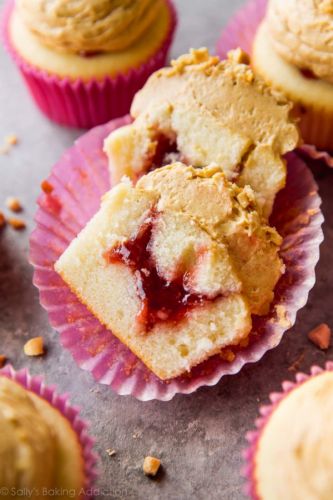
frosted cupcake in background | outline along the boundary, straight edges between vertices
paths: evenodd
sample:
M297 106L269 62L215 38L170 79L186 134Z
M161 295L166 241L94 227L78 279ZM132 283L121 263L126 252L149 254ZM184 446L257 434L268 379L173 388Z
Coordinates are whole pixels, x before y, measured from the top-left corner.
M95 0L76 1L70 0L39 0L32 2L28 0L18 0L7 4L4 23L5 42L11 54L18 65L31 92L42 111L50 118L62 124L80 127L91 127L127 113L132 99L137 90L143 85L150 74L165 64L176 23L175 11L169 0L143 0L139 1L119 0L115 1Z
M333 483L333 456L332 452L333 426L332 416L333 408L333 363L329 361L325 371L317 367L312 368L310 376L299 373L296 377L296 383L284 382L282 393L273 393L270 398L272 402L271 406L262 407L260 412L262 416L257 422L257 430L248 434L250 446L246 453L246 457L249 463L246 473L249 480L248 491L251 498L258 500L278 500L282 498L286 500L328 500L332 499Z
M78 416L78 411L69 405L64 396L58 396L52 388L44 386L39 377L30 377L26 371L15 372L10 366L0 371L0 423L1 433L0 456L0 482L4 498L16 497L22 490L30 492L29 498L36 499L55 496L59 499L71 498L84 499L89 497L88 490L94 477L95 458L92 452L92 442L86 433L86 426Z
M295 111L300 120L300 126L304 142L308 144L313 144L320 149L333 151L333 2L326 0L270 0L267 9L264 19L258 29L253 42L252 61L254 69L270 84L281 91L296 104Z

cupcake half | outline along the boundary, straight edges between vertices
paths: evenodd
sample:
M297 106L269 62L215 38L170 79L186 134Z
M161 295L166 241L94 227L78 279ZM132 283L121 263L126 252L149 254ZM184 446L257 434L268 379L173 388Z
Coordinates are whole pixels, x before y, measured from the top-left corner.
M248 439L250 447L245 454L248 464L246 475L248 479L248 492L251 498L258 500L278 500L282 498L289 500L302 500L307 499L328 500L332 498L333 482L332 470L333 460L331 443L333 438L333 430L331 417L333 409L333 365L330 361L324 370L313 366L310 377L301 373L296 376L296 383L284 382L282 393L275 393L270 396L271 404L260 409L261 417L257 422L257 430L248 434Z
M57 395L52 388L45 387L39 377L30 377L26 371L16 372L10 366L0 371L0 422L2 433L0 452L0 482L3 489L8 492L25 490L32 492L32 500L48 496L53 496L58 492L57 498L68 498L69 490L73 498L89 498L88 491L95 476L94 468L96 460L92 452L92 442L86 433L86 425L78 416L77 410L71 408L65 398Z
M19 0L15 2L10 0L6 5L4 16L4 33L5 43L19 68L37 104L48 117L62 124L87 128L104 122L127 113L134 95L152 72L164 65L171 42L176 23L175 9L169 0L122 2L116 4L95 0L84 2L58 0L51 6L44 0L33 3L27 0Z
M133 103L142 105L134 121L126 117L97 128L82 137L54 168L39 199L39 209L36 215L37 227L31 238L31 260L35 267L34 282L40 290L42 304L48 311L52 325L60 331L63 345L70 349L80 366L92 372L96 379L112 386L119 394L132 394L141 399L169 399L177 392L188 393L205 384L215 384L225 373L235 373L247 362L257 360L269 349L278 344L284 331L293 324L298 309L303 305L314 282L314 267L318 257L318 245L322 241L320 203L311 173L295 153L283 154L297 145L298 131L292 119L288 102L253 75L244 55L238 50L226 62L210 56L205 49L184 56L149 81ZM211 93L202 95L203 81ZM219 142L210 140L220 134L224 138Z

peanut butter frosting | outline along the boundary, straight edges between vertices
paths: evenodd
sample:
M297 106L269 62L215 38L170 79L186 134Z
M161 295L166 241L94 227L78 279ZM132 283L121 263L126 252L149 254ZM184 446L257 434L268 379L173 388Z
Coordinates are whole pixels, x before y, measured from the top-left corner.
M0 486L6 489L5 498L18 498L21 490L29 491L29 499L38 500L51 496L56 489L63 490L56 497L62 500L68 498L67 491L71 490L73 499L79 498L81 489L84 484L83 463L81 455L82 451L76 435L69 423L58 410L43 399L14 381L0 375L0 427L1 431L0 448Z
M56 448L56 442L54 433L39 413L28 393L20 386L4 377L0 377L0 426L1 430L0 449L0 486L10 488L27 488L40 490L54 486L55 480Z
M18 11L24 22L31 32L36 35L42 43L58 52L69 53L86 53L115 52L125 50L135 42L148 28L155 21L162 4L162 0L29 0L18 0L17 5Z
M333 0L270 0L266 18L269 33L275 50L286 61L303 70L309 70L318 78L333 83Z
M331 500L333 489L333 456L332 452L333 432L333 372L325 372L312 378L293 390L280 402L268 421L259 440L255 461L255 476L258 497L271 500Z
M182 161L197 167L203 167L215 162L220 165L227 177L241 186L251 185L265 216L270 215L276 193L285 186L286 174L285 162L282 155L296 147L299 139L298 130L290 116L291 104L281 95L274 91L255 75L249 65L247 56L239 49L231 53L226 61L210 55L207 49L203 48L189 53L172 62L171 67L163 69L152 75L142 90L138 92L132 104L131 113L135 120L132 124L114 131L105 141L105 151L109 157L112 180L117 183L124 174L134 179L151 169L162 137L175 144Z

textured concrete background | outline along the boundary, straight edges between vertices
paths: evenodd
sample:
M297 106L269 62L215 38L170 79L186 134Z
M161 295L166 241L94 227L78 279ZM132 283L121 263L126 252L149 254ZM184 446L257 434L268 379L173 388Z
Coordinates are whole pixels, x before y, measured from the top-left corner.
M97 438L97 450L101 457L100 498L149 499L189 499L234 500L243 499L241 473L241 451L245 444L244 433L252 428L259 404L267 402L268 393L279 389L282 380L292 378L294 374L287 368L300 357L300 369L307 370L314 362L322 366L333 355L332 348L325 354L307 342L306 333L322 320L333 326L331 252L333 245L332 217L333 203L333 173L319 165L314 167L324 202L323 208L326 218L325 241L321 249L321 260L317 270L317 282L306 307L300 313L295 327L286 334L279 347L265 355L259 363L245 367L239 375L226 377L215 387L202 389L190 396L177 396L169 403L155 402L141 403L129 397L116 396L110 389L94 383L91 376L78 368L68 353L59 347L57 335L50 327L45 314L39 305L37 292L31 284L32 270L27 261L28 243L40 183L48 174L54 162L81 132L61 128L47 121L35 108L8 56L1 49L0 58L0 142L6 134L13 132L20 138L20 144L7 156L0 156L0 210L7 196L14 195L21 199L25 208L24 217L29 226L21 234L8 228L0 235L0 353L6 354L16 368L28 367L33 374L44 373L48 383L57 383L61 391L71 392L73 402L81 406L84 417L91 421L91 431ZM192 46L206 45L213 49L219 32L232 12L241 4L241 0L177 0L181 21L171 55L176 56ZM22 353L22 347L27 338L42 334L47 341L48 355L40 359L28 360ZM149 453L161 457L164 467L161 475L154 481L144 477L141 471L143 457ZM104 452L108 448L115 448L117 455L111 458Z

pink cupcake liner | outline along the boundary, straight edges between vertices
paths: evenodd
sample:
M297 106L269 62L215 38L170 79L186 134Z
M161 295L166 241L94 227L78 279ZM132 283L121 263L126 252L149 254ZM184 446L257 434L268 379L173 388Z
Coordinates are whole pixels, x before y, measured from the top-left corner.
M251 54L253 41L258 28L265 15L268 0L249 0L245 5L238 10L228 23L217 42L216 49L217 53L221 58L225 58L230 50L240 47L249 54ZM333 158L328 152L319 150L313 145L303 145L300 149L312 159L321 161L331 168L333 167Z
M108 163L102 148L104 138L113 130L131 121L128 116L95 128L81 137L53 168L48 180L53 189L51 193L42 193L38 199L38 208L35 216L36 228L30 237L30 260L34 267L34 283L39 290L41 304L47 311L51 325L59 332L62 345L69 350L80 367L92 373L96 380L111 387L117 394L132 395L141 400L169 400L177 393L190 394L203 385L215 385L224 375L237 373L246 363L258 361L266 351L278 345L284 332L294 324L297 311L306 303L309 291L315 283L315 266L319 257L319 247L323 237L321 226L323 219L320 209L321 201L317 192L317 186L310 171L302 160L293 152L288 155L288 178L286 188L280 192L276 200L272 221L284 238L281 254L286 266L286 271L276 287L275 299L269 314L264 317L255 317L250 345L246 348L238 349L233 362L225 362L218 354L194 368L190 374L165 382L161 381L151 372L108 330L80 302L54 270L54 264L72 240L100 207L100 198L110 187Z
M333 361L328 361L323 369L317 366L313 366L310 371L310 375L305 374L300 372L295 375L296 382L286 381L282 382L282 391L280 392L271 393L269 397L271 404L259 407L260 417L255 420L255 430L251 431L246 434L246 439L249 445L243 452L243 458L246 464L242 471L242 473L246 480L245 493L253 500L260 500L257 490L257 487L255 477L255 459L260 437L262 432L270 417L276 409L279 403L293 390L314 376L320 375L325 371L333 371Z
M128 113L134 95L144 84L151 74L165 65L177 22L177 14L171 0L167 0L171 15L171 25L165 40L160 49L143 64L123 74L98 80L93 79L88 82L78 79L74 81L49 74L31 65L20 56L11 43L9 32L9 21L16 0L8 0L3 11L2 33L5 47L17 65L33 98L42 112L52 120L60 124L74 127L89 128L106 122L111 119L119 117Z
M82 455L85 466L84 472L85 478L85 482L83 488L86 492L83 498L87 500L92 499L93 486L97 476L96 468L97 462L97 457L93 451L94 441L88 434L88 426L87 422L81 419L79 415L79 408L71 405L67 394L59 395L56 391L55 386L46 386L41 376L31 376L26 368L16 372L11 365L8 365L0 371L0 376L4 376L18 383L28 390L34 393L44 399L60 412L69 422L72 428L76 433L82 449Z

